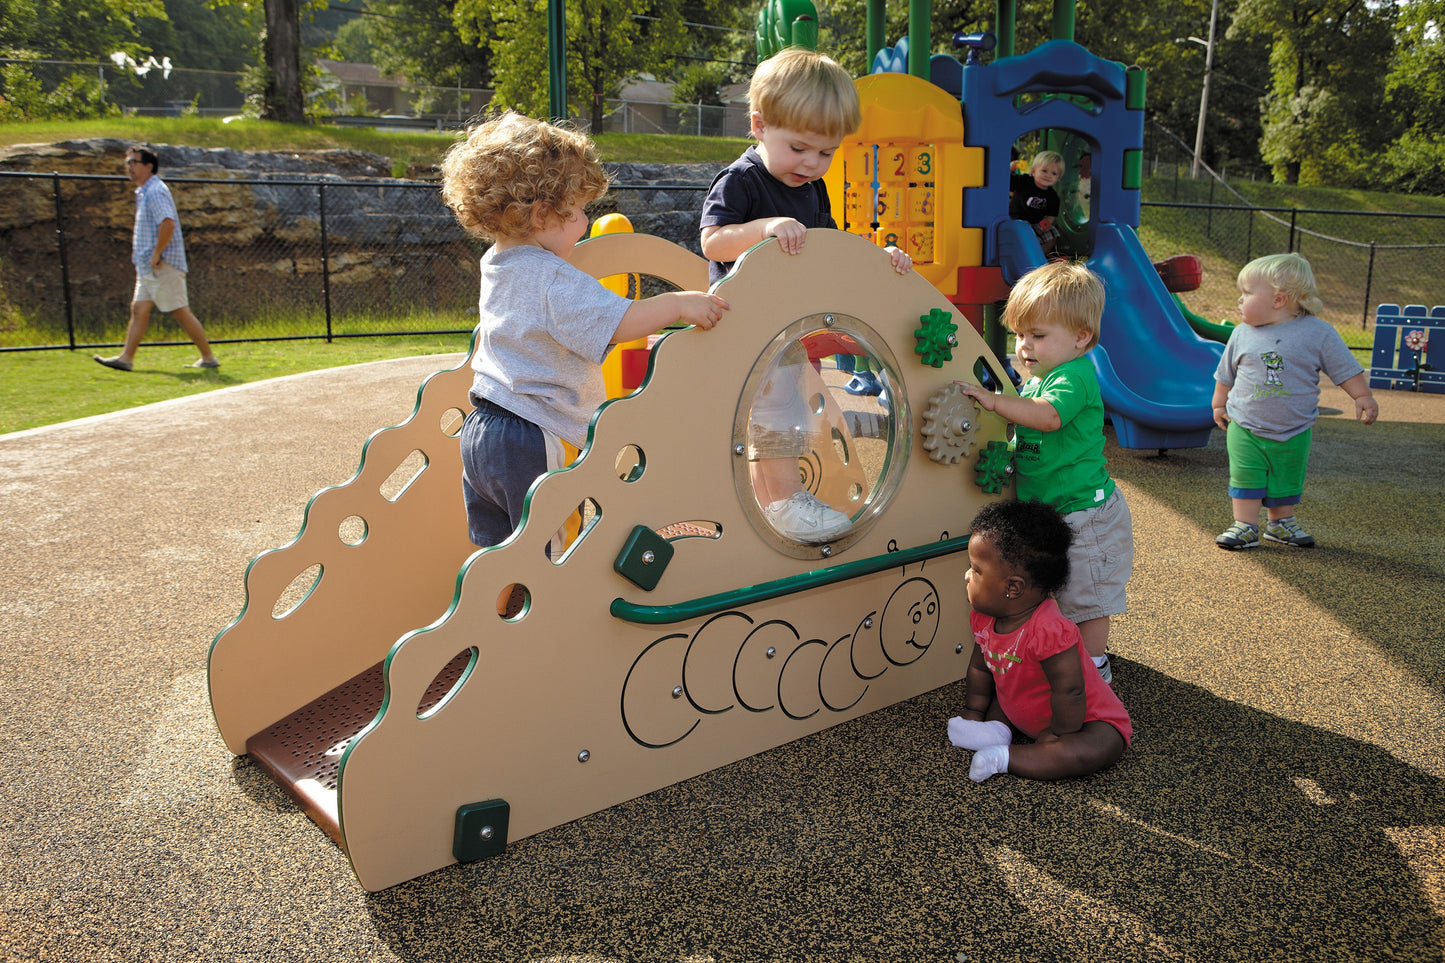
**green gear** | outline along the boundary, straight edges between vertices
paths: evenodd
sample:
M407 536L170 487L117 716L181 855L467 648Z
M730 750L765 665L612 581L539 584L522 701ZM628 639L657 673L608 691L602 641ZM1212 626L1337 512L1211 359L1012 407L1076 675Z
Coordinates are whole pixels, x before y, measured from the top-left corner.
M1001 493L1010 476L1013 474L1012 453L1007 442L991 440L981 452L975 468L975 480L983 492L990 494Z
M925 316L920 316L922 327L915 329L914 334L917 341L915 352L921 356L924 363L936 368L941 368L944 362L952 359L952 348L959 344L955 334L959 327L951 321L952 313L935 307Z

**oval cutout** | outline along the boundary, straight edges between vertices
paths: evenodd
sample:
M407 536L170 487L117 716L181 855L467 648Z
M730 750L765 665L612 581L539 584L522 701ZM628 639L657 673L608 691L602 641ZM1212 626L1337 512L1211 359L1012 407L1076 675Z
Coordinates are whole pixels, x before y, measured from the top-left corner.
M397 501L428 467L428 457L419 449L414 449L398 466L379 487L380 494L388 501L393 502Z
M272 616L278 620L285 618L295 612L318 587L324 573L323 566L318 563L308 567L296 576L279 595L273 607Z
M459 652L439 672L425 691L416 708L418 719L427 719L439 712L461 689L469 677L479 658L479 651L475 646Z

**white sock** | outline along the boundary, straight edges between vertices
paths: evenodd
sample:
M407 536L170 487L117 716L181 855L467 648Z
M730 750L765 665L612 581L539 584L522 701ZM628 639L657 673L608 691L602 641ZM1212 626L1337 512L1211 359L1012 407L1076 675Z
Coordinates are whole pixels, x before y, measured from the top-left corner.
M1107 654L1099 657L1091 657L1095 665L1100 668L1108 662L1108 657Z
M948 720L947 729L950 741L954 746L970 750L977 750L994 745L1007 745L1011 742L1012 734L1007 725L999 721L977 721L966 720L961 717L954 717Z
M1007 771L1009 755L1009 745L992 745L975 752L969 771L969 777L972 781L980 783L992 776Z

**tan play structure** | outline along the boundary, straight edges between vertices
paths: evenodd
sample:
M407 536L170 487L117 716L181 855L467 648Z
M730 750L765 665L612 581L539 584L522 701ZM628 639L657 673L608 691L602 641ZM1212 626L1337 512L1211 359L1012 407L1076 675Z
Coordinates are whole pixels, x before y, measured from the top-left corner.
M354 478L313 496L296 540L256 558L247 569L245 608L213 642L208 682L216 721L229 748L262 764L342 847L366 890L380 890L452 863L501 853L506 844L959 680L969 660L966 527L983 503L1010 494L1005 422L962 397L952 382L987 375L1011 392L1001 364L950 302L919 273L899 277L878 245L843 231L811 231L802 254L786 256L773 239L751 250L717 289L732 305L715 330L679 329L656 341L642 387L599 408L581 457L533 485L525 521L506 543L479 551L468 542L457 438L473 373L466 363L425 380L412 418L369 438ZM851 531L827 543L797 542L772 529L751 489L749 456L755 396L772 373L787 369L814 417L791 427L809 441L798 472L803 485L853 520ZM635 272L686 289L707 289L707 263L664 239L615 233L579 244L572 261L596 278ZM849 394L839 356L867 357L885 390L878 396ZM560 553L548 546L579 507L583 525Z

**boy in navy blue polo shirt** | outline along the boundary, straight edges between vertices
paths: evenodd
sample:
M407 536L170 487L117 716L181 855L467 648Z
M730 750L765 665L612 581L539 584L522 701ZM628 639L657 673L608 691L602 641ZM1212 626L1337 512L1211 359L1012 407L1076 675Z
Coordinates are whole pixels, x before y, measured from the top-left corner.
M715 283L723 278L745 251L772 236L777 238L785 254L801 252L808 228L836 228L823 179L843 138L861 124L859 100L853 80L838 63L812 50L789 48L758 64L749 88L750 132L757 143L715 177L701 216L701 250L710 261L710 279ZM796 446L804 436L786 426L806 414L797 380L787 385L784 365L759 392L759 403L770 410L753 409L754 421L776 416L778 429L767 433L777 444L755 442L749 454L752 482L765 517L778 532L799 541L814 543L835 539L851 529L851 519L800 488ZM895 246L889 250L895 270L903 275L912 269L911 258Z

